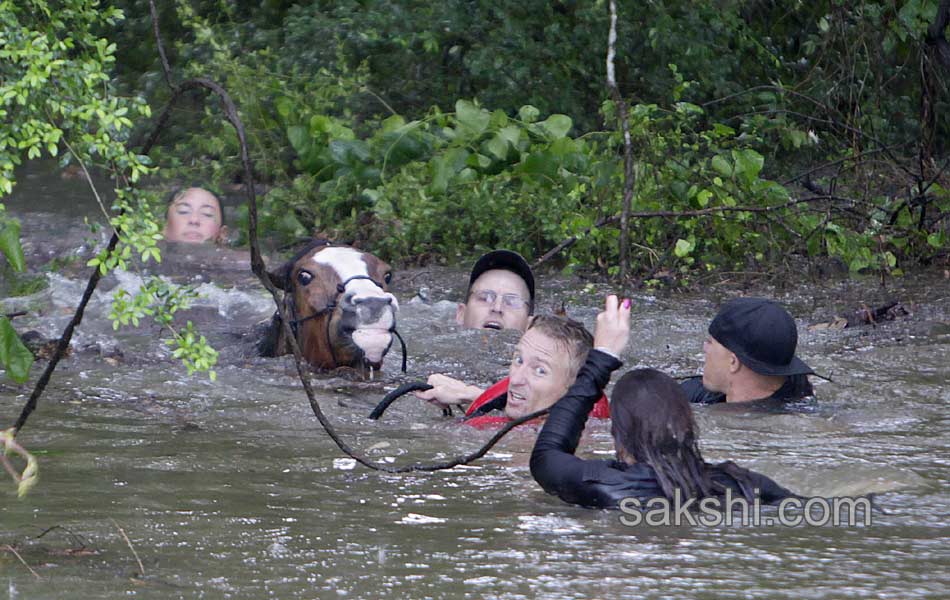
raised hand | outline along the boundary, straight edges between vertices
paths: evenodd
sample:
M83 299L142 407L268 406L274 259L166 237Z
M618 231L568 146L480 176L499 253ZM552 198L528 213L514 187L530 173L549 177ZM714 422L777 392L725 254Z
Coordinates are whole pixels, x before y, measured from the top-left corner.
M610 295L606 298L604 311L598 314L596 321L594 339L594 348L607 348L615 355L620 356L625 348L629 338L631 304L629 299L624 299L621 303L616 295Z

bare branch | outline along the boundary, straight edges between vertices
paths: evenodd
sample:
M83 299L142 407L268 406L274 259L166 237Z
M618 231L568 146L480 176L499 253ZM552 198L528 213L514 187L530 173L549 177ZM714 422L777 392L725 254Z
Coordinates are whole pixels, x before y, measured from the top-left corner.
M36 579L42 579L40 575L28 564L26 562L13 546L8 544L4 546L6 550L14 554L19 561L33 574Z
M629 127L628 109L616 83L614 64L616 35L617 10L615 0L610 0L609 4L610 16L610 28L608 38L607 69L607 83L616 105L622 128L624 147L624 187L620 225L621 231L619 253L620 268L619 277L621 282L626 282L628 267L628 256L629 222L634 183L632 142Z
M140 576L145 577L145 570L143 565L139 557L130 540L126 534L124 530L114 519L110 519L115 527L116 527L130 549L134 557L137 562L139 569Z

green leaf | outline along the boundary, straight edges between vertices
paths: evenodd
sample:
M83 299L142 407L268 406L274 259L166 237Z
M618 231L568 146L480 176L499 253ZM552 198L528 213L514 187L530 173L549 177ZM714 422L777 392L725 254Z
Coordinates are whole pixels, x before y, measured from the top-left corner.
M296 125L287 128L288 138L292 146L298 155L305 155L310 148L312 143L308 129L302 126Z
M674 251L675 255L680 258L684 258L691 254L694 249L694 243L687 240L682 239L678 239L675 246Z
M570 117L562 114L554 114L544 121L537 123L536 126L545 132L547 138L554 140L564 138L572 127L572 121Z
M728 159L721 155L716 155L711 162L711 166L720 174L727 177L731 177L734 169Z
M927 243L931 246L938 249L942 247L943 243L943 238L942 233L936 232L928 235L927 239Z
M278 114L282 119L286 120L289 115L294 111L294 102L290 99L286 97L280 97L275 102L275 107Z
M532 123L536 121L540 114L540 111L536 107L529 105L523 105L519 110L519 118L523 121L527 123Z
M714 123L713 130L716 135L722 137L735 135L735 129L726 125L719 123Z
M714 195L711 191L707 189L703 189L698 193L696 197L698 203L700 207L706 207L709 203L709 199Z
M521 138L521 128L513 125L500 129L497 135L506 140L513 146L517 148L517 146Z
M0 253L4 254L7 260L15 271L20 272L24 271L25 267L25 260L22 248L19 241L20 225L18 221L12 220L0 221Z
M0 363L6 370L9 377L18 383L24 383L28 378L30 368L34 360L32 353L25 347L9 321L6 317L0 315Z
M483 133L488 126L491 116L487 111L478 107L471 102L464 100L458 100L456 103L456 118L458 122L467 132L472 137L477 137Z
M450 179L464 167L468 158L469 154L466 150L459 148L451 148L443 154L433 159L430 163L432 171L432 181L430 185L431 189L434 193L443 193L447 190Z
M764 165L764 157L753 149L745 149L740 151L733 150L732 153L735 163L737 173L747 184L751 184L758 176Z
M467 160L466 163L467 166L474 167L481 169L486 169L491 165L492 161L490 158L484 155L476 153L471 155Z
M557 176L558 164L556 159L547 152L535 152L524 157L519 166L518 170L523 173L533 175L540 175L548 178L553 179Z
M505 160L508 154L509 142L499 133L489 140L485 145L486 150L500 160Z

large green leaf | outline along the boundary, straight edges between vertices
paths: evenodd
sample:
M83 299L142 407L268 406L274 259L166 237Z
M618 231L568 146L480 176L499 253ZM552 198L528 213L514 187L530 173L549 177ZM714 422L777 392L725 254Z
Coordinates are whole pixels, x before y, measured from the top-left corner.
M433 179L430 185L432 191L436 193L443 193L447 190L450 180L464 167L469 156L469 152L460 148L451 148L443 154L432 159L430 163L431 166Z
M0 222L0 251L6 258L15 271L22 272L25 268L25 260L22 248L19 240L20 228L19 222L14 220L4 220Z
M329 151L332 158L335 162L349 166L352 168L356 166L356 163L364 163L369 161L370 155L369 148L366 143L360 140L332 140L329 145Z
M712 158L711 163L712 168L714 169L722 175L727 177L731 177L733 172L733 168L728 159L721 155L717 155Z
M509 142L499 133L485 143L485 147L488 152L500 160L504 160L507 158Z
M468 101L459 99L456 103L456 118L458 122L467 133L472 137L477 137L485 131L491 118L490 113Z
M522 162L517 166L517 171L529 175L538 175L550 179L556 178L558 171L558 160L547 152L537 152L522 157Z
M742 150L733 150L732 153L735 163L736 173L744 180L746 184L750 184L757 178L763 167L764 163L764 157L756 151L752 149L746 149Z
M288 139L297 154L301 156L307 153L312 144L308 129L306 127L295 125L287 128Z
M565 137L571 128L573 123L570 117L562 114L553 114L544 121L540 122L535 125L546 137L552 140L560 139Z
M24 383L28 378L30 368L34 360L32 353L24 346L18 335L7 318L0 315L0 362L10 378L19 383Z

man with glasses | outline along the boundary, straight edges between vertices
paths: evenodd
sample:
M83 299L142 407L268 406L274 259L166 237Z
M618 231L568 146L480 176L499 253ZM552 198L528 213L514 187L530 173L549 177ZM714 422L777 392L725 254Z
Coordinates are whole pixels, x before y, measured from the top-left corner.
M507 250L495 250L484 255L478 259L472 269L464 303L459 303L456 314L456 322L465 328L488 329L514 329L524 332L534 309L535 289L533 273L525 260L517 253Z
M464 328L479 329L514 329L525 333L534 310L535 288L534 277L530 267L523 257L515 252L507 250L495 250L485 254L478 259L472 268L464 302L457 304L456 322ZM468 404L483 393L482 389L443 374L433 374L428 379L428 383L433 386L432 390L414 393L418 397L441 405Z

